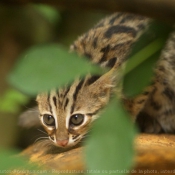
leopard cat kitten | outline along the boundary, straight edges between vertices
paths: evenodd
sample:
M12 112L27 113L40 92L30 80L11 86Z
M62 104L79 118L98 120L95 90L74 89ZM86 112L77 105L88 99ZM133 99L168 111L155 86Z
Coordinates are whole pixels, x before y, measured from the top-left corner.
M110 71L101 76L96 76L87 75L86 77L75 80L70 86L60 89L55 89L48 93L42 93L37 96L37 100L40 113L40 119L43 126L47 132L51 141L57 146L62 147L70 147L76 145L86 135L94 120L98 117L100 112L108 102L112 91L114 90L115 84L116 71L125 60L133 44L148 27L150 20L147 18L124 13L115 13L115 14L101 21L87 33L78 38L71 47L71 51L76 51L80 55L84 55L94 63L96 63L103 67L111 67Z
M102 20L93 28L88 32L77 39L71 47L71 51L75 51L80 55L84 55L94 63L96 63L103 67L110 67L111 69L103 75L99 76L88 75L83 78L76 79L71 85L61 89L56 89L46 93L42 93L37 96L37 100L40 113L40 119L41 123L47 132L50 139L56 146L67 148L76 145L86 135L94 120L98 118L100 111L105 107L109 100L112 92L115 88L117 71L125 61L134 43L148 27L151 19L131 14L121 13L115 13L115 14ZM155 70L155 75L153 84L144 91L144 93L134 99L123 99L127 110L134 116L142 131L151 133L170 132L175 132L175 126L174 115L175 111L174 106L175 101L174 82L174 65L175 67L174 54L175 35L173 32L168 41Z

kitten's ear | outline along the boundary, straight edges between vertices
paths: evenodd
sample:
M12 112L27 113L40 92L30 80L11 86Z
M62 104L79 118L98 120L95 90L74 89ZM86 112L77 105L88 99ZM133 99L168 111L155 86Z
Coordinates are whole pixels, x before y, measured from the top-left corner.
M32 108L24 112L19 116L19 120L18 125L25 128L28 128L41 126L41 124L39 118L39 112L38 107L33 107L35 108Z
M95 82L90 85L90 87L93 91L94 92L100 95L101 96L106 95L106 93L111 93L114 89L116 86L116 82L120 81L119 80L119 76L117 72L116 74L116 69L111 69L111 70L99 77Z
M112 88L116 86L116 82L118 82L119 76L118 74L120 73L114 68L112 68L112 69L98 78L92 85L93 86L97 86L98 88L98 86L102 88L104 87L105 88Z

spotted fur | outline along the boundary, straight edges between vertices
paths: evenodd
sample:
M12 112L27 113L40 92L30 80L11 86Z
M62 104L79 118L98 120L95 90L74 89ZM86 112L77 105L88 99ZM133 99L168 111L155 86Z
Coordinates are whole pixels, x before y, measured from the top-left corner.
M71 51L76 51L79 55L83 55L87 57L92 62L100 65L103 67L119 67L125 60L130 52L129 52L135 42L148 27L151 20L142 16L137 16L132 14L122 13L116 13L106 18L101 21L93 28L87 33L81 36L75 41L71 47Z
M55 145L63 147L68 147L76 145L87 133L93 122L98 117L101 110L105 107L109 100L112 92L116 89L116 76L121 66L125 61L133 45L148 27L151 20L145 17L124 13L116 13L101 21L88 32L78 38L71 47L71 51L75 51L80 55L84 55L92 62L98 64L103 67L110 67L111 69L102 76L88 75L83 78L76 79L71 85L61 89L52 90L51 92L39 94L37 100L40 113L40 119L43 126L48 133L50 140L52 140ZM152 85L147 88L142 94L134 99L127 99L123 97L123 101L127 109L135 119L141 129L141 131L153 133L166 132L175 132L175 110L174 106L175 102L175 93L174 89L175 85L175 78L174 73L175 63L174 59L175 53L174 49L175 45L175 33L173 33L168 41L155 70L155 77ZM77 114L81 117L84 116L82 123L78 126L71 123L71 118ZM52 116L55 122L54 126L50 126L46 125L43 118L45 114Z

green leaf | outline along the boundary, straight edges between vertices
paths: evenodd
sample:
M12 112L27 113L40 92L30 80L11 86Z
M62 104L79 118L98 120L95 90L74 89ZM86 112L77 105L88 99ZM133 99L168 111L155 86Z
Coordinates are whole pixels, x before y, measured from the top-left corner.
M29 164L26 158L18 155L19 153L18 151L14 150L9 150L1 148L0 151L0 169L1 171L5 170L3 171L9 170L13 170L15 169L16 171L21 169L32 170L39 170L39 169L36 165L32 164ZM10 173L11 172L7 173L10 174Z
M47 167L38 166L37 164L29 162L28 158L25 157L21 155L20 154L17 150L12 149L8 149L0 148L0 173L3 174L34 174L38 175L41 174L45 175L49 175L54 174L51 172L53 171L46 168Z
M103 115L96 122L94 128L93 126L92 134L87 143L86 154L88 171L87 172L95 175L98 174L104 174L104 172L108 174L119 174L123 174L122 170L129 170L130 167L131 169L134 154L133 145L133 140L136 133L134 126L126 112L123 109L120 102L116 100L109 104Z
M147 59L149 58L157 52L161 50L164 45L165 41L165 39L161 38L159 38L155 40L147 46L142 49L142 50L137 52L134 56L130 57L128 61L127 62L126 67L125 74L128 74L130 72L142 63Z
M33 95L37 94L38 92L50 90L51 89L65 84L79 75L84 75L88 72L97 73L97 66L92 65L85 59L80 58L74 53L70 54L63 48L58 45L53 44L51 45L37 46L30 49L25 53L21 57L9 77L9 82L14 86L24 92Z
M156 64L160 56L160 49L164 42L160 42L158 43L159 40L156 40L148 46L139 52L134 56L127 62L125 76L123 82L123 89L124 93L127 97L131 97L136 95L142 92L145 87L148 86L151 80L151 77L153 77L153 71ZM156 44L157 42L157 46Z
M136 44L135 45L132 52L129 57L128 61L126 63L126 68L124 72L123 89L124 93L127 97L131 97L135 96L143 91L143 90L150 82L153 75L153 73L154 67L157 61L160 57L160 54L163 47L171 30L172 30L171 26L168 26L162 23L158 22L153 22L150 26L149 30L143 34Z
M0 111L2 112L15 113L19 112L21 104L23 104L23 105L27 103L29 99L28 98L28 97L21 93L16 90L12 89L8 89L5 93L0 99Z

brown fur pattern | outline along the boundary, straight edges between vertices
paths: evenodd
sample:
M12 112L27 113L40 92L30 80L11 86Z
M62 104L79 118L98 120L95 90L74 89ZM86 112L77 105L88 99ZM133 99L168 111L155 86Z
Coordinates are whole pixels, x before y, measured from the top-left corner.
M84 55L92 62L98 64L103 67L111 67L110 71L101 76L91 75L75 80L71 85L59 90L57 89L47 93L39 94L37 98L40 114L40 120L45 129L48 133L50 139L56 146L67 147L73 146L79 142L89 130L91 124L99 115L99 113L109 101L111 93L115 88L117 75L121 66L125 61L133 45L148 27L151 20L145 17L124 13L116 13L101 21L93 28L76 40L71 47L71 51L75 51L80 55ZM142 94L134 99L123 99L126 108L131 114L139 125L141 129L141 131L153 133L166 132L175 132L175 111L174 107L175 99L175 93L174 89L175 81L174 71L175 65L174 57L175 53L174 49L175 39L175 34L172 34L167 44L165 49L162 53L160 60L155 71L155 77L152 85L145 90ZM76 121L83 119L83 120L77 126ZM53 120L51 127L46 123Z
M86 56L91 61L105 67L117 67L125 61L126 57L131 49L133 44L148 27L149 23L150 23L150 19L141 16L137 16L132 14L122 13L115 13L109 17L105 18L87 33L79 37L74 43L71 47L71 50L75 50L78 54Z

